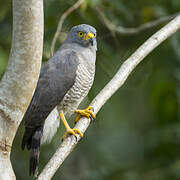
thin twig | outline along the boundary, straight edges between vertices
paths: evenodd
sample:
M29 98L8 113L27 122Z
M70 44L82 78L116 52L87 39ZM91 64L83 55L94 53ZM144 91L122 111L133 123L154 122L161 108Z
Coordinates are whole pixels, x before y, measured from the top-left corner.
M127 79L130 74L141 61L154 49L162 42L177 31L180 27L180 15L179 15L160 30L157 32L144 43L123 63L119 70L113 78L101 91L90 104L94 109L94 113L97 114L97 113L106 102L124 83ZM47 164L37 179L42 180L46 179L47 180L51 179L57 170L66 158L72 151L80 139L80 138L77 134L77 139L73 136L71 136L67 137L59 147L53 156ZM90 120L86 118L82 117L78 122L74 128L78 128L80 131L84 133L88 127L90 123Z
M55 45L58 38L61 32L62 26L67 16L80 6L83 2L85 0L78 0L75 4L65 11L61 17L60 17L57 29L53 38L51 45L51 57L54 53Z
M160 17L159 19L143 24L137 27L131 28L124 27L120 26L117 26L114 24L109 20L107 18L101 9L97 7L96 9L100 16L102 20L111 33L112 34L116 32L123 35L135 35L145 31L154 27L156 27L161 24L165 23L171 20L176 17L176 16L180 14L180 12L173 14L174 15Z

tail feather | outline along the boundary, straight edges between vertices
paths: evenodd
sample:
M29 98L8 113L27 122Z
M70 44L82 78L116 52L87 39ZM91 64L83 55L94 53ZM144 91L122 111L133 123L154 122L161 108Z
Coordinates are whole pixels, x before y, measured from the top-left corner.
M43 133L43 127L40 127L37 129L36 130L33 136L32 135L31 148L30 163L29 174L35 176L38 174L38 166L39 158L40 150L41 140Z
M24 133L21 146L22 150L26 149L25 148L26 146L29 151L31 147L32 136L34 132L34 129L30 128L26 128L25 131L25 133Z
M36 176L37 176L38 172L38 165L39 159L40 149L38 148L34 149L31 149L30 162L29 173L30 177L31 175Z
M41 140L43 133L43 127L41 126L35 129L26 128L23 138L21 148L24 150L25 147L27 147L27 149L31 151L30 154L30 159L29 174L35 176L37 176L38 172L38 166L40 150Z

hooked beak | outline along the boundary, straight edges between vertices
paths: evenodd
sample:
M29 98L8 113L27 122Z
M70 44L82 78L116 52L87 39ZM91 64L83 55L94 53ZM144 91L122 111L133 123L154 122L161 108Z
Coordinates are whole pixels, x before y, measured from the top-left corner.
M92 38L90 38L89 41L91 44L92 47L94 43L94 39Z
M94 35L95 34L89 33L84 37L84 40L89 41L92 46L93 46L95 37Z

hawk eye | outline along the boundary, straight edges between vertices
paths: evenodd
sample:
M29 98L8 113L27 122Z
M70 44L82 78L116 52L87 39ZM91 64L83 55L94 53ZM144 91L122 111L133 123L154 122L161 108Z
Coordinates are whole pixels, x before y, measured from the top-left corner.
M81 37L85 36L84 35L84 33L80 31L79 33L78 31L78 36Z
M97 34L95 32L94 36L95 38Z

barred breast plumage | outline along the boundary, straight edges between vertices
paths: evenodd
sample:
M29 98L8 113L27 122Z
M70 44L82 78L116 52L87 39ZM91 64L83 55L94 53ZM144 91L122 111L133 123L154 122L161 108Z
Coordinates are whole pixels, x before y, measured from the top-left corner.
M64 111L62 112L68 117L72 115L75 109L77 109L77 108L81 102L88 93L93 83L95 72L95 65L92 64L88 66L83 64L84 63L80 63L78 66L76 76L75 82L71 89L70 89L64 97L60 105L58 106L58 110Z

